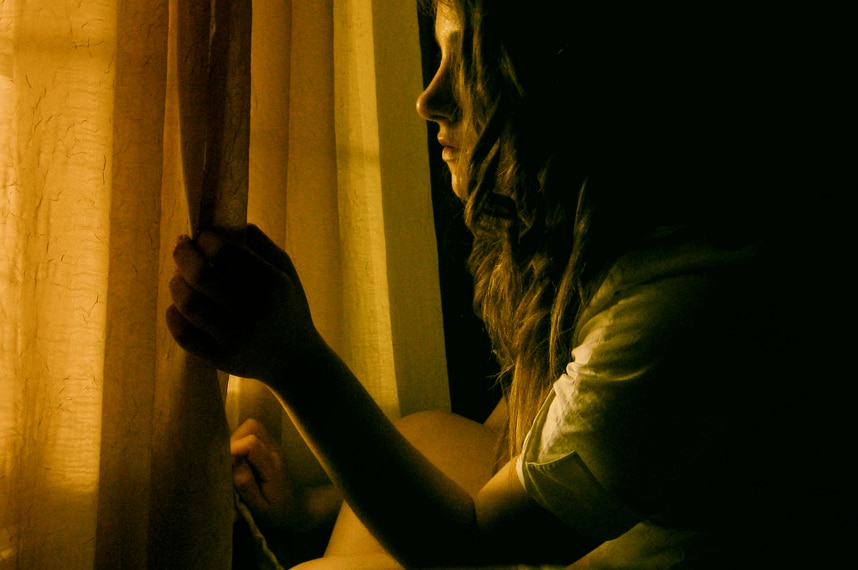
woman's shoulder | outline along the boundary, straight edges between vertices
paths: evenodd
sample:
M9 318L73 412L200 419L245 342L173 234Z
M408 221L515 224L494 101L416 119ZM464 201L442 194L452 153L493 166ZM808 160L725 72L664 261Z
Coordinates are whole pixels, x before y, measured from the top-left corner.
M760 248L759 243L726 243L700 237L666 232L655 234L645 241L638 247L628 252L619 258L612 269L616 274L616 284L622 286L630 286L675 276L747 267L759 258Z
M712 287L718 287L737 274L751 275L758 264L760 249L757 244L725 245L698 238L688 237L665 231L654 235L638 247L620 256L607 272L605 277L588 304L584 314L596 314L631 293L645 291L649 297L676 296L678 289L690 294L699 293Z
M599 289L578 318L573 338L572 359L576 367L586 365L612 377L631 377L650 369L667 359L675 360L688 353L692 340L696 351L702 342L713 349L728 342L738 345L746 338L756 337L763 326L767 328L774 311L770 308L762 282L759 278L759 254L756 246L728 247L699 240L670 240L654 241L621 257L610 270Z

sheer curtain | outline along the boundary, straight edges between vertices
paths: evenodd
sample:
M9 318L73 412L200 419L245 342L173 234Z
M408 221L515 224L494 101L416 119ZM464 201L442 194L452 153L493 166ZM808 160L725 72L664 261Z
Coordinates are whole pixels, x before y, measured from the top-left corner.
M268 390L249 380L230 379L224 414L225 378L183 354L171 341L163 324L167 283L173 271L170 255L176 235L190 232L189 220L198 203L185 197L189 185L187 120L181 121L182 45L177 39L183 23L208 30L207 11L198 0L0 0L0 440L0 568L224 568L230 566L232 510L227 432L246 416L258 416L275 428L300 459L308 458ZM419 409L448 407L438 286L423 126L413 111L413 99L421 88L415 5L394 0L256 0L253 5L252 75L249 148L249 193L240 198L248 217L293 253L319 327L357 372L391 418ZM299 477L320 477L310 461L296 469Z

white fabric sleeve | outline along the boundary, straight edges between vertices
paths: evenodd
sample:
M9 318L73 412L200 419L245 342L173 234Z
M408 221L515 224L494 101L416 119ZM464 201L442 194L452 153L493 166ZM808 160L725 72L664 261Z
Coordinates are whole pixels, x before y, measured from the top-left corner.
M746 253L719 254L693 248L672 253L652 252L626 258L616 265L583 313L576 329L572 358L537 415L516 465L523 486L534 500L580 533L604 540L615 538L663 506L674 495L678 479L700 456L709 435L729 421L735 399L724 387L725 369L712 363L730 363L740 325L730 305L722 303L720 269L730 267Z
M586 536L603 541L614 539L629 530L642 519L641 515L628 507L599 483L575 450L547 461L539 461L539 447L528 440L540 433L553 400L553 395L544 404L524 445L524 451L515 462L519 478L530 497L547 510L562 520L565 524Z

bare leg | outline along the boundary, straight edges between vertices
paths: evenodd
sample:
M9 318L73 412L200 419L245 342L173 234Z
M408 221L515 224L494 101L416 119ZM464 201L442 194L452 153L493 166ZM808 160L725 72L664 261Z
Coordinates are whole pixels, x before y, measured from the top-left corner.
M498 432L495 428L496 413L484 425L450 413L430 411L413 414L400 419L396 424L405 437L443 472L457 482L472 495L476 495L493 474L496 457ZM296 567L302 570L321 570L329 568L339 568L384 570L401 568L384 550L345 503L341 510L330 539L324 558L308 562Z

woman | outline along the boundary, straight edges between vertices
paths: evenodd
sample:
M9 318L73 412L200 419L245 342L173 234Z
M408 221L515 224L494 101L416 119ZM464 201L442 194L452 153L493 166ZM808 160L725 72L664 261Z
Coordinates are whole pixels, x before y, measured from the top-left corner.
M297 275L287 255L251 227L245 249L208 232L178 243L168 322L179 344L232 374L260 379L275 391L348 504L392 558L407 568L525 563L594 568L757 568L820 561L833 551L820 545L835 532L833 495L853 500L835 450L844 424L825 422L816 409L832 401L797 390L792 362L797 312L783 286L799 240L791 241L793 223L810 224L814 216L789 204L788 193L817 168L806 138L814 127L785 94L795 74L808 71L795 61L787 74L777 59L761 67L772 41L789 53L790 28L770 27L771 14L746 3L739 19L727 5L700 7L682 3L442 0L434 7L441 61L436 75L416 104L422 117L439 124L439 139L475 240L471 261L476 287L475 306L486 324L503 371L504 401L485 427L430 413L393 426L316 331ZM426 436L435 428L466 450L475 449L473 465L451 465ZM363 551L363 558L318 560L307 567L382 568L391 560ZM234 438L234 453L250 462L265 433L249 423ZM328 554L346 557L355 543L335 533ZM496 431L505 441L498 468L492 468ZM780 122L785 107L795 115L788 129ZM338 503L327 496L321 516Z

